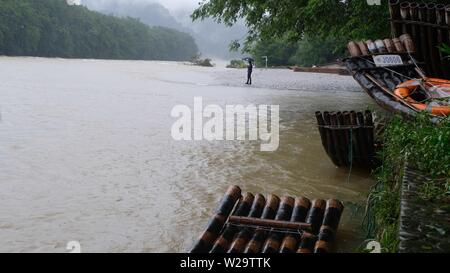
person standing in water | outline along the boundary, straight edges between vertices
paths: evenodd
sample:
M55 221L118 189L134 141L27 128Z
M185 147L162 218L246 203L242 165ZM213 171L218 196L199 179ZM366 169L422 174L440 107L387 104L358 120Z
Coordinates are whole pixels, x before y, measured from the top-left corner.
M252 79L253 65L252 60L249 60L249 63L247 73L248 71L247 76L247 80L246 84L248 85L252 85Z

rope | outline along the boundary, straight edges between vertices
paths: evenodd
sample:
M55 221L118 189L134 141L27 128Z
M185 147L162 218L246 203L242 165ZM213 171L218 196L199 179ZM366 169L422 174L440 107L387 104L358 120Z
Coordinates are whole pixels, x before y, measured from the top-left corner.
M300 230L294 231L285 229L275 228L268 228L255 225L246 225L240 224L228 223L228 225L243 228L251 228L265 231L272 232L282 233L298 235L302 236L304 232L305 231Z
M427 90L423 82L424 82L423 79L412 78L408 76L394 70L390 69L386 67L377 67L383 69L384 69L390 72L406 78L410 80L414 80L418 81L421 87L425 90ZM421 70L414 58L408 50L408 55L413 63L413 64L417 69ZM375 63L367 59L360 57L358 57L358 58L370 63L376 65ZM425 82L429 85L436 88L437 86L429 82ZM430 101L434 100L433 98L429 98L425 101Z
M370 126L352 125L318 125L318 128L322 128L334 130L342 130L359 129L373 129L374 127L375 126Z
M350 144L349 150L349 154L350 168L347 180L347 184L349 184L351 180L352 171L353 167L353 130L350 130L350 141L349 146Z

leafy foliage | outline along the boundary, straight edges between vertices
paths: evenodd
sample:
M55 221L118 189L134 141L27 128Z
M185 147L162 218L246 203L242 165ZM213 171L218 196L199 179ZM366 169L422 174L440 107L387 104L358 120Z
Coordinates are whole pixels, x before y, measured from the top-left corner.
M247 68L247 64L242 60L232 60L231 59L230 64L227 65L227 68L241 68L239 69Z
M270 1L248 0L244 1L228 0L210 0L202 2L199 8L195 10L192 16L193 20L211 17L220 22L232 25L240 18L245 18L246 23L250 30L246 42L247 46L258 39L268 39L288 37L294 41L298 41L305 35L312 37L327 37L331 36L340 37L347 40L352 39L361 39L377 37L385 37L389 36L388 11L387 5L384 0L382 6L368 6L366 1L356 0L343 1L337 0L286 0Z
M381 242L387 252L396 252L398 243L398 222L400 205L400 187L403 175L403 167L406 160L413 167L429 175L433 180L424 184L421 190L421 198L428 201L439 201L450 197L450 119L445 120L438 125L431 123L427 113L422 113L413 121L406 121L398 116L388 123L384 136L384 148L380 154L383 164L376 172L377 185L372 190L369 196L367 213L365 222L369 235L375 237Z
M439 47L441 51L442 52L447 55L448 58L450 55L450 46L446 44L444 44Z
M82 58L123 59L170 60L188 60L199 51L193 38L187 34L166 28L156 27L151 28L133 18L120 18L103 15L80 6L68 6L64 0L1 0L0 5L0 55L25 55L49 57Z
M190 62L194 65L198 66L209 67L214 67L214 64L213 64L211 59L209 58L201 59L201 55L199 53L192 58Z
M332 51L338 43L345 44L342 40L334 37L326 37L321 39L317 38L305 37L298 42L293 42L286 38L265 40L258 40L253 47L248 50L256 60L257 66L265 65L265 62L262 57L267 55L269 59L269 65L273 66L290 65L295 65L308 66L319 65L335 61L339 58L345 56L345 50Z
M191 16L195 20L200 20L211 17L218 21L232 26L240 18L244 18L249 30L248 35L244 43L235 40L231 45L232 50L241 49L245 52L253 53L256 60L259 61L262 54L269 56L274 65L281 65L296 64L308 66L314 64L321 64L342 56L345 46L349 40L362 40L390 37L388 1L381 1L382 5L368 6L367 1L361 0L272 0L268 1L252 0L204 0ZM448 0L436 0L440 3L448 3ZM296 48L298 52L292 53L292 48ZM268 52L273 49L272 57ZM285 47L283 52L283 43Z
M257 66L265 66L265 61L262 57L266 56L268 57L269 65L272 66L276 66L287 65L292 64L290 59L295 53L298 47L298 44L287 39L262 39L257 42L252 48L248 50L255 59Z
M339 44L345 44L342 39L330 36L331 37L325 37L321 39L306 37L299 42L298 43L298 48L295 54L291 57L290 62L299 65L304 66L308 66L319 65L335 61L339 58L345 56L345 51L341 49L333 51L331 50Z

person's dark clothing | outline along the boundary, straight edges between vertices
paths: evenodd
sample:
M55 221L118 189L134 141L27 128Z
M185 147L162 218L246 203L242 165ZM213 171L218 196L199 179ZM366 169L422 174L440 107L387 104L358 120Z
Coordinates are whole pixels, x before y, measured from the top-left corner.
M247 83L245 83L251 85L252 83L252 79L253 65L251 62L248 66L247 81Z

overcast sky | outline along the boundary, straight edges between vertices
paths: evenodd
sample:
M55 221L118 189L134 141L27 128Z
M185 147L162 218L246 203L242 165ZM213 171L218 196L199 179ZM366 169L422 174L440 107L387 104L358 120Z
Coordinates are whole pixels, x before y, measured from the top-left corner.
M198 3L202 1L200 0L139 0L142 1L149 1L158 2L167 8L172 11L182 9L188 8L192 8L192 9L198 6Z
M97 0L100 2L116 1L131 2L157 2L159 3L171 11L178 11L182 9L193 9L198 6L199 2L202 2L202 0ZM77 3L81 2L79 0L70 0Z

